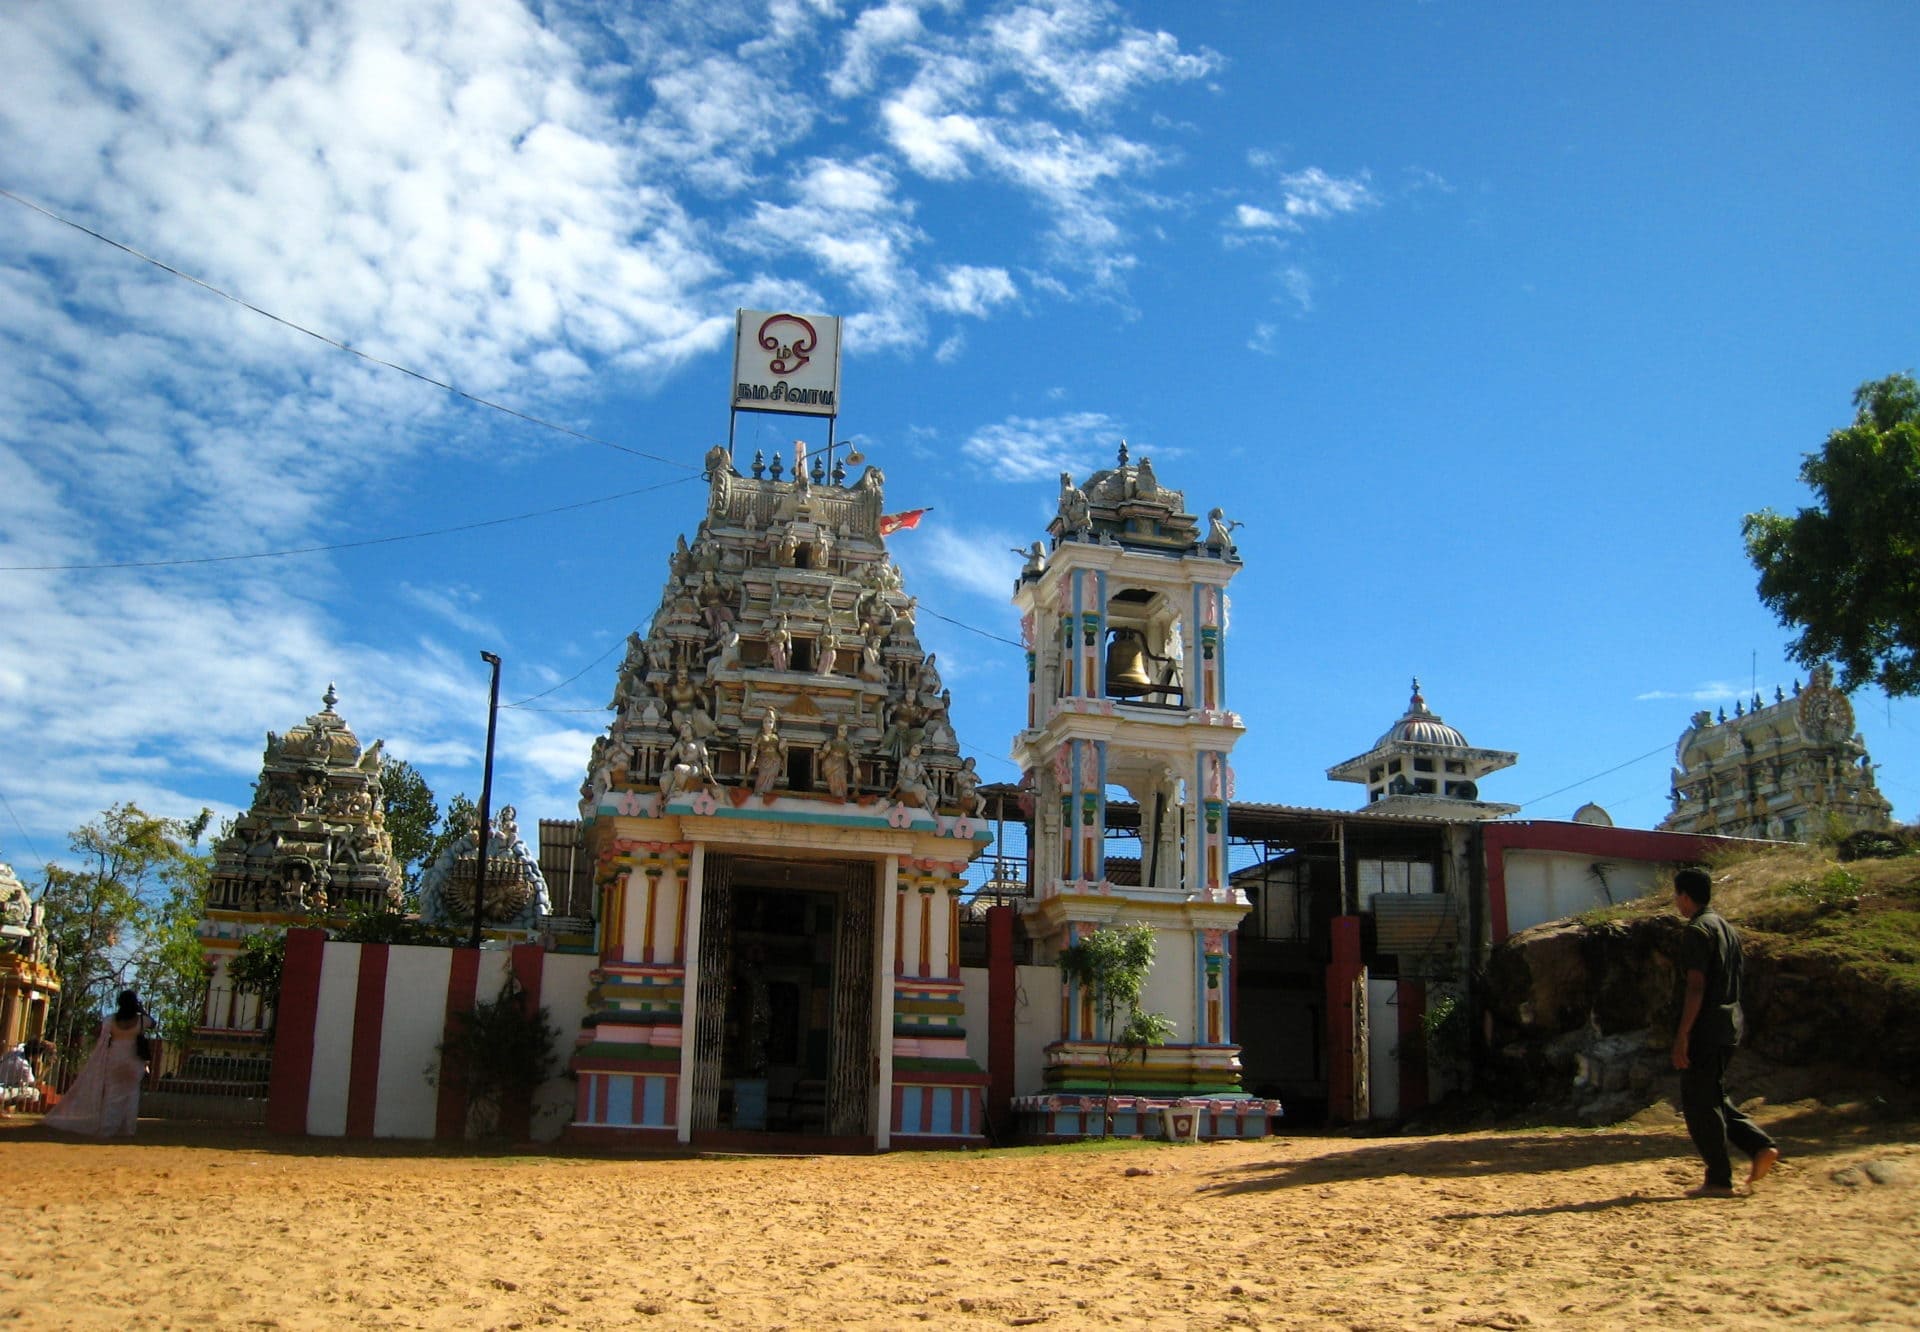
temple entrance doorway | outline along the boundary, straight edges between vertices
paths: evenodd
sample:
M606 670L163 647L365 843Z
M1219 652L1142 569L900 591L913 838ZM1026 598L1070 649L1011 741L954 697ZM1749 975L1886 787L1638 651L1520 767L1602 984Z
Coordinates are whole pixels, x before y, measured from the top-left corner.
M708 854L702 892L692 1127L696 1133L748 1133L840 1138L870 1138L875 913L874 868L867 862L790 861Z

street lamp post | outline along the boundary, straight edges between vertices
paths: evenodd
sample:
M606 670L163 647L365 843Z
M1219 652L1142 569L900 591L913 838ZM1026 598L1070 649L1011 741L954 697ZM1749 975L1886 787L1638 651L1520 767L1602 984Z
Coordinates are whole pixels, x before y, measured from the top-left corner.
M481 947L484 900L491 835L491 788L501 666L501 658L494 653L482 651L479 657L491 666L491 682L488 723L481 793L478 812L478 851L474 889L471 946L476 950Z

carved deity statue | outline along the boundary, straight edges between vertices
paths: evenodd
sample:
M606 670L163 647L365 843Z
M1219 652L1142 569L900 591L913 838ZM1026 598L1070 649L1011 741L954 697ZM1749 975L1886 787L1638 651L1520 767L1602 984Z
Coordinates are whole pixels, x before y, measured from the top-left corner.
M925 808L929 803L928 776L919 745L915 744L910 746L898 763L892 794L900 803L918 808Z
M770 708L762 720L760 730L752 744L750 755L750 766L752 774L752 789L756 795L768 796L785 775L789 743L777 732L777 712Z
M851 788L854 760L848 737L848 727L844 723L837 726L834 737L823 746L819 754L821 774L829 792L836 800L845 801Z
M964 816L977 818L984 814L986 802L985 797L979 793L980 780L973 757L966 757L960 767L952 776L953 798Z
M678 738L665 757L660 784L662 799L670 798L679 793L698 789L714 781L707 745L695 736L691 723L680 724Z

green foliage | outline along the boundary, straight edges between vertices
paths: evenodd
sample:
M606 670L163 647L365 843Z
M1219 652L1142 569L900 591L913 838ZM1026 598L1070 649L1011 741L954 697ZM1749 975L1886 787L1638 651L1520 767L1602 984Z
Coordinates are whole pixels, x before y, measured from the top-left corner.
M192 938L210 872L210 858L192 848L211 817L205 810L194 820L171 820L150 815L126 802L112 807L70 835L69 846L77 866L49 865L40 896L51 940L59 950L58 970L62 988L49 1037L68 1049L87 1037L120 988L139 988L166 1032L182 1035L196 1018L204 975L199 950Z
M424 923L382 900L377 902L351 901L346 907L344 923L330 931L330 938L343 942L439 946L455 946L466 941L464 933Z
M1106 1106L1103 1118L1103 1137L1112 1132L1111 1104L1119 1066L1133 1057L1144 1059L1146 1049L1165 1044L1175 1030L1171 1019L1159 1013L1143 1013L1139 1007L1155 956L1156 936L1150 925L1144 924L1096 930L1062 951L1057 962L1069 981L1084 988L1091 995L1096 1017L1096 1037L1106 1041L1105 1063L1107 1078Z
M450 799L439 827L434 833L427 850L421 861L422 867L430 866L448 849L455 845L462 837L472 833L477 824L478 806L463 791Z
M287 931L281 927L271 927L245 938L240 949L228 963L227 978L238 992L259 996L264 1005L277 1007L284 971Z
M477 1002L472 1010L454 1014L455 1034L437 1047L442 1060L437 1072L429 1071L429 1081L436 1084L444 1076L466 1091L471 1118L478 1107L481 1122L495 1122L508 1095L530 1095L546 1079L556 1060L555 1048L561 1032L549 1022L550 1010L544 1006L530 1012L526 994L510 972L495 1000Z
M1801 631L1788 650L1794 659L1810 667L1828 659L1838 663L1843 691L1873 682L1892 696L1920 693L1920 387L1910 373L1860 385L1854 396L1854 424L1830 434L1821 453L1806 455L1799 476L1813 490L1817 504L1789 518L1767 510L1747 515L1743 527L1748 556L1759 572L1759 598L1788 627Z
M1818 878L1798 881L1786 885L1782 891L1787 897L1825 909L1843 908L1858 903L1863 887L1861 880L1846 870L1834 868Z
M1471 1054L1471 1033L1467 1007L1456 994L1439 994L1432 998L1422 1016L1421 1025L1429 1060L1435 1065L1450 1069L1459 1069L1465 1065Z
M439 811L432 791L420 773L404 760L386 755L380 762L381 799L385 822L395 857L403 867L407 892L411 894L435 844L435 825L439 818Z

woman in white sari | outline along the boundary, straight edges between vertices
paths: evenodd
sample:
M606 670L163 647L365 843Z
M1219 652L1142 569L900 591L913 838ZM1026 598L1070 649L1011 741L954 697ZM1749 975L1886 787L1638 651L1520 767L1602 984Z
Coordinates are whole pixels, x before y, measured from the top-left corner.
M144 1027L145 1015L136 992L129 990L120 993L116 1014L102 1022L96 1046L75 1082L43 1122L49 1127L74 1134L97 1138L130 1137L135 1133L141 1084L146 1072Z

